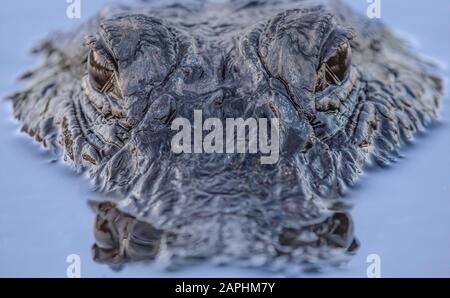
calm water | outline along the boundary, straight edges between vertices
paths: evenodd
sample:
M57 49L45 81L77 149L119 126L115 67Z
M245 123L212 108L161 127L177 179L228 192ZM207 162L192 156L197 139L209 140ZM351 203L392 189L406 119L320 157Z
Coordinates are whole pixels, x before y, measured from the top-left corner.
M116 273L106 266L98 265L91 260L90 247L94 240L92 234L93 215L87 207L86 199L98 196L89 191L89 185L84 178L75 175L61 163L52 163L50 156L18 131L19 126L12 118L9 105L2 101L0 108L0 227L0 276L45 276L64 277L67 268L66 257L70 254L81 255L81 273L83 277L94 276L154 276L206 276L210 277L229 276L271 276L267 272L229 267L219 268L207 265L201 265L170 273L154 265L144 264L133 264ZM416 144L403 150L405 158L388 170L378 170L367 173L356 187L348 195L348 200L356 205L352 212L361 248L346 268L311 276L366 277L366 256L373 253L380 255L382 275L386 277L450 276L450 128L450 112L447 95L445 100L440 124L427 135L419 137ZM68 20L65 14L66 2L57 0L25 1L3 2L0 11L0 36L2 43L0 54L0 97L10 93L15 89L14 78L37 61L26 52L51 30L72 28L91 15L107 1L82 1L82 20ZM450 62L450 2L443 0L428 1L382 0L382 19L401 34L414 41L420 51L439 60L444 65ZM350 4L360 11L366 11L366 0L347 0Z

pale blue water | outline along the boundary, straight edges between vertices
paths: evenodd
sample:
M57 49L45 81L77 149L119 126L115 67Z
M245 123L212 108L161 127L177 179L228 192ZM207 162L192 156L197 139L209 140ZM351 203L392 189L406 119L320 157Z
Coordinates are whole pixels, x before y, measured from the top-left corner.
M201 265L184 269L177 272L167 272L154 265L142 264L129 265L119 272L114 272L106 266L98 265L91 260L90 247L94 240L92 235L93 215L86 205L86 200L98 196L89 191L89 185L84 178L75 175L61 163L49 163L50 157L28 138L18 132L19 125L13 120L8 104L1 102L0 110L0 277L48 276L55 277L65 277L67 265L66 258L69 254L81 255L81 273L83 277L102 276L121 277L125 276L172 277L188 276L213 277L241 277L272 276L268 272L230 267L220 268L209 265ZM418 140L417 144L404 150L405 158L388 170L377 170L366 174L356 188L348 194L348 200L356 205L353 211L357 234L362 247L346 268L333 270L317 275L301 275L324 277L366 277L366 256L373 253L380 255L382 276L389 277L450 276L450 109L447 95L445 100L440 125ZM91 15L107 1L82 1L82 20L71 20L66 17L66 2L61 0L24 1L3 2L0 8L0 97L15 91L14 79L24 70L37 61L26 52L51 30L66 29L76 26ZM445 64L450 62L450 2L446 0L421 1L401 0L382 0L382 19L398 31L417 42L420 51L441 61ZM352 5L362 12L367 8L366 0L347 0Z

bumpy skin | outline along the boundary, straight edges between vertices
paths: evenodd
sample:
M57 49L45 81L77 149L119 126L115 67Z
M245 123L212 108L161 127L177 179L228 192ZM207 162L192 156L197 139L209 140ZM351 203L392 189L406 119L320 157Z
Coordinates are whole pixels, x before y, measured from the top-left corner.
M434 67L412 54L405 44L378 22L355 14L339 1L228 1L221 3L183 2L161 6L145 2L137 8L125 7L106 9L74 32L53 35L35 50L46 58L41 67L24 75L28 84L25 89L11 97L16 117L23 123L23 130L50 149L63 152L64 159L80 171L88 171L93 183L100 191L114 195L110 202L93 204L97 214L94 256L98 261L117 264L128 261L155 258L173 264L208 258L221 262L237 261L247 265L317 264L342 261L357 248L351 218L339 200L346 187L352 185L370 160L385 165L395 160L399 146L436 119L441 93L441 81L434 73ZM173 154L170 147L171 138L176 132L169 128L174 117L193 119L193 109L202 109L204 118L280 118L280 159L275 165L261 165L258 154ZM341 80L323 85L323 66L327 57L345 43L351 45L351 64L343 66L347 73ZM95 72L89 72L89 53L95 54L105 74L113 74L108 88L95 85Z

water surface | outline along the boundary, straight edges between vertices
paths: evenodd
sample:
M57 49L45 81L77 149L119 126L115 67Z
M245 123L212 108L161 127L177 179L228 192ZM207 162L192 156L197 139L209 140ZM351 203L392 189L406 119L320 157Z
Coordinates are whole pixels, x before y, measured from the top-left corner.
M72 173L70 169L59 162L51 162L52 157L19 131L19 125L12 119L10 106L3 101L0 106L0 237L0 277L16 277L33 276L65 277L67 268L66 257L70 254L78 254L81 258L81 274L85 277L101 276L118 277L144 276L149 277L196 277L240 277L273 276L269 272L231 267L220 268L209 265L200 265L173 272L164 271L160 266L145 264L132 264L117 273L106 266L94 263L91 258L90 247L94 241L92 230L94 216L87 206L86 201L99 196L91 192L87 180ZM440 123L428 133L418 137L415 144L403 150L404 158L387 170L373 170L367 173L347 196L349 202L355 205L352 212L356 228L356 234L361 243L360 251L345 268L329 270L319 274L304 274L300 276L337 277L366 277L366 256L375 253L381 257L382 276L389 277L450 276L450 110L446 96ZM38 61L27 53L30 48L50 31L75 27L90 16L107 1L82 1L82 20L71 20L66 17L66 1L53 0L29 1L17 0L2 3L0 14L0 37L2 41L0 52L0 97L12 92L17 88L13 80L31 65ZM446 0L423 1L399 0L382 0L382 19L402 35L413 40L420 51L441 61L443 65L450 62L450 2ZM350 4L363 13L367 5L365 0L347 0Z

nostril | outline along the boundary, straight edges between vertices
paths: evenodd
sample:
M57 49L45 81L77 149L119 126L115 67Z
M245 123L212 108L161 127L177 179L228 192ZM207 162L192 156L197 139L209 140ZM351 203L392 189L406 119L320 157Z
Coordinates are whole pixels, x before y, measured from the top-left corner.
M354 236L353 223L350 215L344 212L336 212L330 217L325 220L325 221L298 229L288 228L284 228L280 234L279 239L280 245L287 246L294 248L305 247L316 247L325 244L331 248L340 248L345 249L349 252L353 252L358 249L359 245Z
M104 249L113 249L115 245L114 244L114 240L113 236L112 231L108 225L108 221L102 218L101 216L97 215L96 220L94 232L95 238L98 245L100 247Z
M135 260L144 259L150 259L154 257L157 253L159 249L159 245L162 234L159 230L155 229L152 225L143 222L135 221L135 222L131 229L128 239L128 253L131 258Z
M330 242L339 247L348 247L352 246L354 240L353 229L353 223L348 213L340 212L339 213L335 213L331 219L332 224L332 228L327 237Z

